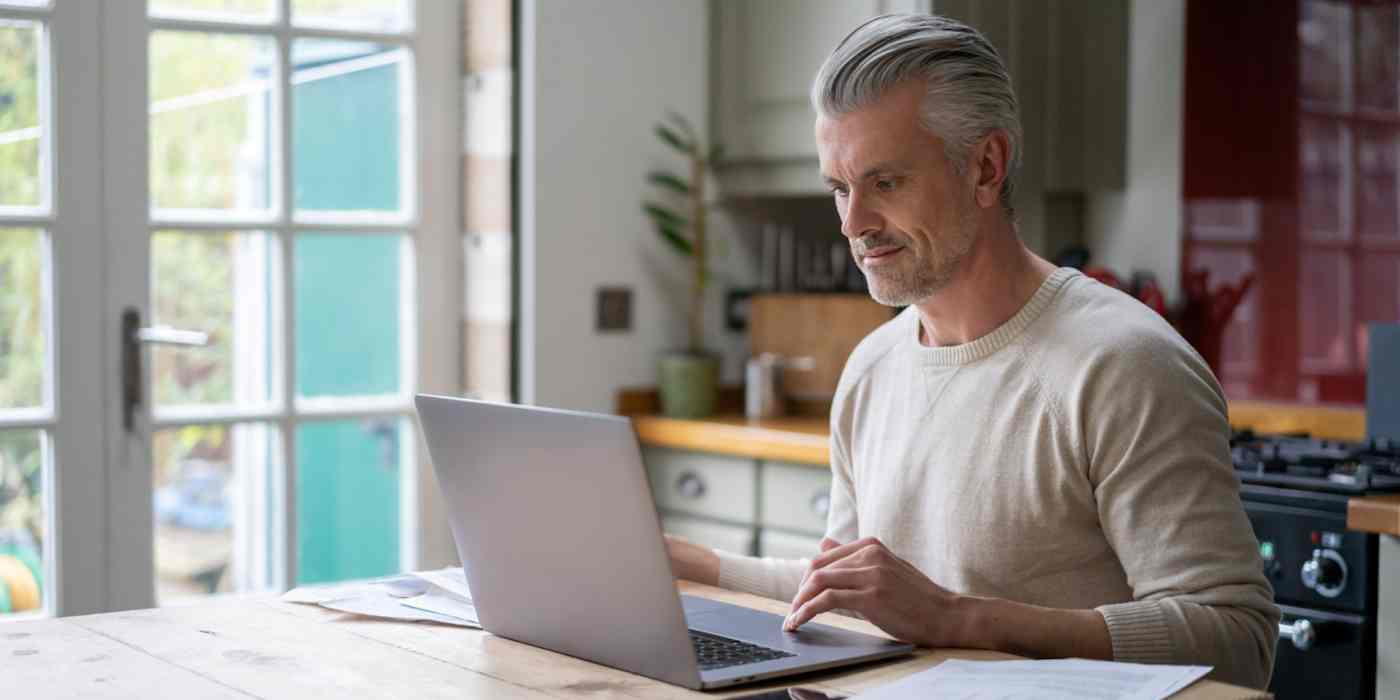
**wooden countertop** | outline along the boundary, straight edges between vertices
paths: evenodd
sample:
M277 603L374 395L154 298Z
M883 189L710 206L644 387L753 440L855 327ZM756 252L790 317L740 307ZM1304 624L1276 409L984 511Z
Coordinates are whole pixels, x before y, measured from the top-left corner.
M788 417L752 421L741 415L722 415L700 420L677 419L651 415L632 416L634 427L643 445L675 448L763 459L779 460L827 468L829 464L828 441L829 437L828 420L823 417Z
M488 698L523 699L625 697L667 699L728 698L786 687L782 680L720 692L697 692L498 637L482 631L442 625L377 620L339 613L313 606L282 602L271 596L232 596L181 606L5 624L0 639L0 658L8 660L1 677L8 697L177 697L200 698L361 697ZM990 651L921 649L906 659L802 676L798 684L842 695L854 695L934 666L949 658L988 660L1018 658ZM682 581L681 591L785 615L784 603ZM1173 697L1194 700L1265 697L1263 693L1203 679ZM827 613L817 618L820 623L881 635L869 622Z
M763 459L779 460L825 467L829 465L829 427L827 417L789 417L752 421L736 413L695 420L667 418L648 413L633 415L634 425L642 444ZM1230 424L1237 428L1250 428L1260 433L1307 432L1321 438L1345 440L1361 440L1365 432L1365 413L1358 408L1238 401L1230 404Z
M1371 496L1350 499L1348 503L1347 526L1351 530L1396 536L1400 536L1400 494L1391 495Z

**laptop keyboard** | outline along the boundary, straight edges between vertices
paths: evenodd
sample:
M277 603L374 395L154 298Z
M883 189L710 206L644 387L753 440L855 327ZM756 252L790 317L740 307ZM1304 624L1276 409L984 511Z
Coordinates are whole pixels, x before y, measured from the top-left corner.
M794 654L723 637L689 630L700 670L711 670L796 656Z

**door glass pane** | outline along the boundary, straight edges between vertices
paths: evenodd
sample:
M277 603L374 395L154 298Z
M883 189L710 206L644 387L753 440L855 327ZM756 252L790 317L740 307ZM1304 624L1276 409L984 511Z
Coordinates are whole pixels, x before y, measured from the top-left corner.
M412 0L292 0L292 19L296 25L393 32L404 30L412 26Z
M261 423L225 425L198 425L158 430L153 434L153 476L157 599L161 603L218 593L256 591L270 587L275 567L271 513L280 511L278 496L282 489L281 449L275 428Z
M413 282L405 270L410 261L409 240L402 234L299 234L294 244L295 362L297 394L304 397L390 394L400 391L404 354L401 341L413 333L406 307L405 287Z
M1395 50L1400 41L1400 9L1393 5L1357 6L1357 102L1360 107L1393 112L1400 106L1400 94L1396 91L1400 84L1400 54Z
M368 43L331 40L296 40L292 53L294 68L292 91L293 112L292 155L294 167L294 205L298 211L353 211L398 212L403 206L403 178L411 169L412 144L407 142L402 126L411 120L401 99L401 88L409 83L404 74L408 54L405 49Z
M1304 0L1300 8L1299 39L1301 47L1300 67L1301 77L1300 93L1305 103L1312 103L1322 108L1347 109L1350 105L1351 8L1348 4L1329 0Z
M1350 234L1348 219L1350 193L1348 188L1350 168L1350 129L1333 121L1314 118L1303 118L1299 132L1302 190L1299 204L1302 234L1306 239L1318 241L1347 239Z
M44 247L48 242L38 230L0 228L0 413L6 409L39 407L45 404L47 325L47 300L44 276L45 262Z
M1359 138L1357 177L1358 198L1357 215L1357 227L1363 236L1395 240L1400 239L1400 129L1387 125L1370 125L1358 128Z
M1349 370L1350 366L1351 296L1351 260L1345 251L1304 249L1300 258L1301 265L1300 286L1307 293L1300 295L1301 349L1301 367L1306 372L1323 373Z
M151 236L152 317L155 325L209 333L209 346L198 348L156 345L152 350L151 384L155 405L190 404L264 404L276 397L276 330L280 326L275 291L280 277L278 238L259 232L232 233L161 231Z
M149 0L149 11L153 16L201 19L218 19L240 21L266 21L275 18L276 6L275 0Z
M266 213L272 206L271 151L275 143L271 88L275 62L275 46L271 38L209 33L157 31L150 38L150 189L152 209L235 210Z
M34 22L0 19L0 206L37 206L41 204L43 169L41 165L43 130L40 122L39 83L40 25Z
M48 595L45 589L46 558L44 548L46 532L45 503L45 465L47 455L45 434L36 430L0 430L0 618L7 614L42 611Z
M399 568L399 483L410 427L398 416L376 418L309 422L298 426L296 441L297 468L296 485L297 501L298 583L312 583L378 576L396 572Z

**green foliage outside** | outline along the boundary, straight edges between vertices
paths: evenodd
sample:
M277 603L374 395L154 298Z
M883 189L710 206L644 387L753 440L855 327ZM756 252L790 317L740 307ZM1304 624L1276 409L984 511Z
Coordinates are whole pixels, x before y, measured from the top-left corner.
M38 126L38 97L37 30L33 23L0 21L0 136ZM0 206L31 206L39 204L38 154L40 142L36 139L22 139L7 143L0 137Z

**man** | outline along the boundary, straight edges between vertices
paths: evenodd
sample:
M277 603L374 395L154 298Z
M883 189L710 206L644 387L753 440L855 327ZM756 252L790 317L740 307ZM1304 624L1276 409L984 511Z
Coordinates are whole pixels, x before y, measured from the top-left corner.
M1212 665L1216 679L1262 688L1269 682L1279 616L1231 470L1225 400L1208 367L1162 318L1122 293L1037 257L1019 241L1010 202L1022 143L1016 101L1004 64L984 37L967 26L932 15L892 15L871 20L848 36L821 67L812 90L820 164L854 255L877 302L910 307L864 339L849 358L833 401L831 421L832 504L821 554L808 562L743 557L671 540L674 571L685 578L793 601L784 627L795 630L822 611L853 610L897 638L928 646L996 649L1024 655Z

